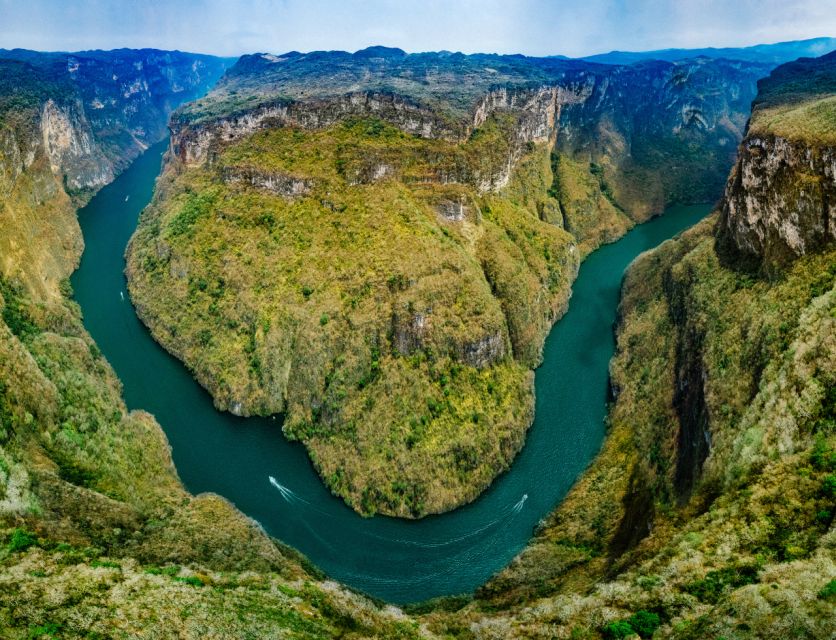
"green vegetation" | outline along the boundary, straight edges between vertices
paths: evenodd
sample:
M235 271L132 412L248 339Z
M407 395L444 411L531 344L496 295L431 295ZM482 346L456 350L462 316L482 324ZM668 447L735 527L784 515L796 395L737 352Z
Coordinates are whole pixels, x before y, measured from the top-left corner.
M634 223L616 203L610 187L606 182L603 167L592 162L586 167L575 161L570 156L556 151L554 155L555 181L553 187L565 217L565 225L568 231L581 240L580 249L584 255L598 247L601 243L612 242L624 234Z
M358 89L385 96L395 94L404 98L407 105L431 111L434 118L454 129L470 116L474 103L493 88L508 86L537 88L563 73L576 77L595 68L587 63L549 58L530 58L489 54L466 55L428 52L407 55L398 50L384 50L368 55L366 50L353 54L339 51L304 54L293 52L281 57L259 54L242 56L210 94L190 104L178 113L179 119L199 125L214 118L240 115L264 105L286 106L302 96L306 99L333 98Z
M44 96L48 96L57 103L65 103L73 98L74 90L66 75L66 65L50 63L33 65L28 62L2 59L0 63L0 127L18 124L32 112L40 109Z
M178 155L172 159L129 250L129 283L144 320L167 349L184 361L220 407L243 415L285 413L285 434L303 441L326 484L358 511L414 517L449 509L473 499L514 458L531 418L531 369L538 364L544 337L565 306L578 259L674 201L705 201L721 191L762 67L743 68L730 62L650 64L617 71L581 62L508 56L415 54L376 48L360 52L243 56L209 95L177 111L172 122ZM397 403L381 400L409 388ZM552 123L556 101L560 102L560 122ZM718 82L737 87L734 91L717 91ZM596 95L594 107L583 102L589 91Z
M20 77L0 72L0 164L19 149L36 148L35 160L18 176L0 173L4 197L0 205L0 374L0 637L11 639L145 637L205 637L208 629L221 629L224 636L332 638L350 633L365 637L416 638L415 624L323 579L321 573L297 553L268 538L263 531L217 496L186 494L174 473L165 436L150 415L125 410L118 380L84 330L66 278L76 263L81 247L74 208L38 146L41 136L35 117L46 98L61 100L61 93L44 86L34 91L30 106L16 102L29 88L22 80L33 80L26 68ZM91 53L110 74L123 63L133 69L134 52ZM145 568L174 566L178 562L176 575L146 574ZM66 75L67 54L55 54L56 70ZM107 112L111 128L125 115ZM153 119L153 111L147 103L142 115ZM85 78L78 78L72 86L86 88ZM165 54L159 60L178 59L182 54ZM119 146L121 163L130 152ZM158 117L158 130L164 128L164 117Z
M642 638L651 638L660 624L660 619L658 614L643 610L639 610L629 618L609 623L603 627L602 634L606 640L620 640L637 634Z
M1 280L3 297L0 303L0 414L5 431L0 443L0 634L4 639L53 638L168 637L174 628L186 637L204 637L207 628L220 629L233 636L332 638L350 632L365 637L418 638L414 624L332 584L320 584L321 574L295 552L283 548L221 498L208 495L195 498L186 493L175 476L164 435L147 413L126 413L118 382L83 330L74 303L61 299L35 304L28 290ZM25 330L12 332L6 319Z
M836 132L833 127L833 123L836 119L836 96L830 96L823 98L813 99L797 105L759 109L752 121L751 132L755 134L770 134L789 139L832 145L836 144Z
M577 259L569 250L572 237L537 215L548 204L557 205L545 192L552 179L545 145L530 145L505 191L483 194L478 185L500 181L514 150L512 143L518 114L493 116L463 144L415 138L380 120L352 118L323 130L279 128L256 133L223 149L215 167L166 172L152 207L145 213L129 250L130 289L157 338L189 365L221 406L247 414L285 412L284 433L305 443L317 468L332 490L360 512L415 516L446 510L475 498L514 458L532 418L532 373L549 327L565 306ZM223 176L267 175L307 184L305 193L288 195Z
M756 279L723 267L714 251L714 216L635 261L624 282L617 354L610 367L617 395L602 452L521 555L479 591L475 604L456 615L476 621L481 610L509 620L523 608L543 612L528 617L525 635L546 637L552 611L559 611L561 629L571 630L573 620L598 621L592 627L575 624L577 637L626 637L636 631L644 639L655 633L640 629L639 610L652 614L656 637L735 637L744 624L750 637L827 637L834 631L832 601L826 586L836 576L832 531L836 502L833 495L836 436L833 426L836 346L836 280L829 267L836 262L834 249L800 258L778 282ZM683 424L698 408L675 398L691 362L698 364L712 447L705 462L681 456ZM685 464L697 464L695 485L681 484ZM788 615L784 601L793 601L794 615ZM438 621L451 618L438 611Z
M771 281L728 268L717 258L712 218L637 260L625 279L616 357L612 363L614 398L604 450L521 555L473 597L446 598L398 611L341 588L214 495L189 496L176 478L162 431L149 415L125 410L117 380L85 332L63 281L74 258L71 233L54 235L34 253L19 253L21 225L4 225L0 241L0 362L0 636L11 638L205 637L552 638L831 638L836 618L836 426L836 255L832 245L797 259ZM498 195L473 186L502 163L508 122L498 117L462 145L410 138L375 120L358 120L320 131L259 133L220 153L216 167L165 175L157 202L144 223L154 238L134 266L150 278L171 279L192 324L169 323L201 358L232 358L240 380L270 382L268 398L282 397L282 389L310 387L314 392L296 399L300 419L287 425L312 448L361 440L364 418L393 426L371 455L382 462L405 454L437 455L438 440L455 434L443 471L454 482L471 482L483 457L513 455L515 443L490 441L491 451L476 451L473 441L509 414L513 434L530 397L529 367L536 363L544 331L557 313L575 262L561 262L571 238L553 226L565 201L628 209L616 161L559 154L553 172L543 147L526 146L510 182ZM263 159L275 162L270 171L311 180L307 193L286 198L222 178L224 169L251 170ZM3 205L14 221L41 220L70 209L67 200L42 208L25 205L47 167L41 157ZM360 492L360 509L427 510L427 495L400 478L385 486L380 493ZM483 366L467 365L459 347L498 328L506 351ZM301 380L270 379L271 353L320 358ZM461 184L426 183L435 166L462 172ZM622 218L586 219L574 214L594 235ZM394 410L378 400L415 388ZM682 455L710 435L707 457ZM328 477L333 488L352 481L337 468ZM473 277L477 285L458 293L448 283ZM357 242L363 261L345 249Z
M767 78L761 82L758 96L753 105L750 132L754 135L770 134L817 145L836 145L836 97L836 70L833 62L836 57L833 53L819 58L805 58L779 67Z
M0 275L0 295L3 301L2 312L2 320L13 334L24 341L38 333L39 329L21 303L21 285L14 286Z
M7 546L7 550L12 553L20 551L24 551L38 542L35 536L23 529L18 528L13 531Z
M700 600L709 603L716 604L727 591L757 582L757 567L749 565L728 567L719 570L711 571L704 578L687 585L686 590Z

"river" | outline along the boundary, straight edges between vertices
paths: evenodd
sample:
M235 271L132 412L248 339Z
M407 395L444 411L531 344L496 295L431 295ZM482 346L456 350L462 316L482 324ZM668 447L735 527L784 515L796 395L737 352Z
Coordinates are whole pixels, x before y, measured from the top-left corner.
M633 229L619 241L595 251L582 264L567 314L555 326L546 340L543 365L536 372L536 417L525 446L508 472L501 476L476 502L446 514L413 521L382 517L362 518L329 493L314 470L303 447L282 437L280 418L239 418L216 410L208 393L195 382L184 366L157 345L136 316L129 300L124 275L124 251L141 211L150 200L166 142L153 146L78 212L86 247L72 283L86 326L123 383L127 407L152 412L167 434L180 478L191 493L214 492L227 498L275 537L301 551L332 578L387 601L401 603L472 591L507 563L524 547L537 523L557 505L600 448L604 436L609 362L614 350L613 330L623 270L637 255L699 221L711 209L707 205L672 207L666 214Z

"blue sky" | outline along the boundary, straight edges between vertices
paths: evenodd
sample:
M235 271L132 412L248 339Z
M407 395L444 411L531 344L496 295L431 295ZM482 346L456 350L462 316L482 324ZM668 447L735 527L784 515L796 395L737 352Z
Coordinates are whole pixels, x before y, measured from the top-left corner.
M76 50L93 48L152 47L231 55L257 51L282 52L290 50L344 49L352 51L373 44L398 46L408 51L447 50L578 56L618 49L643 50L671 47L739 46L821 36L836 36L836 0L462 0L457 2L434 0L371 0L364 2L332 0L69 0L0 0L0 48L22 47L43 50Z

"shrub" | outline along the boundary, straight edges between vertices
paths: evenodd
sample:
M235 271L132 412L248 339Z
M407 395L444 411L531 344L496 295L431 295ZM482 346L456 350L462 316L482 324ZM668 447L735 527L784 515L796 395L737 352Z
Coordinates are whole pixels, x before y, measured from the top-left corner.
M191 585L191 586L200 587L204 586L203 581L199 578L195 576L188 576L186 577L176 577L175 579L176 581Z
M818 597L821 599L831 602L836 602L836 579L832 580L819 592Z
M836 475L830 474L823 479L821 487L821 492L826 496L831 498L836 497Z
M13 532L7 547L10 552L24 551L32 546L37 545L37 540L35 536L24 529L16 528Z
M55 636L60 631L61 625L53 623L45 623L47 624L30 627L27 634L27 640L33 640L37 638L42 638L46 636Z
M726 591L757 582L757 567L753 565L740 565L709 572L704 579L696 581L686 586L686 591L700 600L709 603L717 603Z
M817 438L810 456L810 461L813 467L820 471L836 471L836 452L830 449L825 439L821 436Z
M176 216L171 221L168 226L169 233L173 236L178 236L187 234L191 232L193 227L198 220L205 217L213 210L216 200L216 193L213 191L207 191L199 194L191 193Z
M19 286L15 286L0 277L0 290L4 303L2 310L2 319L13 334L22 340L39 333L41 331L28 313L22 300L22 291Z
M660 625L661 622L658 614L644 610L639 610L629 618L613 622L603 627L602 632L603 636L608 639L618 640L632 635L637 634L643 638L651 638Z
M635 632L629 622L625 620L621 620L607 624L602 630L603 636L608 640L619 640L634 634Z
M650 638L655 632L660 625L660 618L658 614L644 610L640 610L630 617L628 621L633 630L643 638Z

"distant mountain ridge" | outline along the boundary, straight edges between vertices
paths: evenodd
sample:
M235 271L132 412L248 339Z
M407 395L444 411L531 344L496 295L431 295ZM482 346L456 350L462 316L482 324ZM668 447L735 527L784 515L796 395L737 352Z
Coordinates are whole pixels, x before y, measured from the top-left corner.
M577 58L590 62L614 65L627 65L646 60L660 60L672 62L697 57L720 58L766 63L781 64L803 57L817 57L836 50L836 39L828 36L804 40L764 44L745 47L733 47L719 48L711 47L690 49L675 48L637 52L615 50L610 52Z

